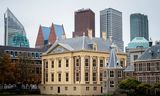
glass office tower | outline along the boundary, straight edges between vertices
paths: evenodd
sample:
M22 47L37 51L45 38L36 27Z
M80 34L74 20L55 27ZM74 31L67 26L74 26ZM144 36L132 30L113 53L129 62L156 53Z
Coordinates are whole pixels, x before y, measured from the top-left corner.
M122 51L124 50L123 47L124 47L123 42L122 26L122 12L119 11L111 8L107 8L109 9L105 9L101 11L100 12L100 37L102 37L102 32L106 32L107 38L108 40L111 36L112 38L113 43L115 43Z
M143 37L148 40L149 40L148 24L148 20L147 16L139 13L134 13L136 14L131 14L130 17L130 41L131 41L136 37Z
M29 42L26 36L25 30L23 26L13 14L8 8L6 12L4 15L4 19L5 35L5 39L4 37L5 41L4 39L5 46L21 47L29 47Z

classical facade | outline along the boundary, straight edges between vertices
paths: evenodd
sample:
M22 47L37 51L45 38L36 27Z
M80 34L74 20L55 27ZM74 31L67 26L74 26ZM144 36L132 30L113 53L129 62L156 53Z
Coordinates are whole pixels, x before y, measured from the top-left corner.
M40 24L39 29L36 41L35 47L38 48L43 48L48 46L49 45L53 44L56 40L64 38L66 38L65 35L65 33L63 25L59 25L55 24L52 23L51 27L41 26Z
M42 66L42 77L41 90L41 94L49 94L70 95L99 95L103 93L103 83L104 67L106 64L109 58L110 48L110 46L107 40L102 38L98 38L82 36L83 37L79 37L61 40L55 42L50 48L47 52L42 55L42 61L43 59ZM121 66L125 66L126 54L125 54L121 52L117 52L117 57L120 61L121 62Z
M134 73L137 79L138 80L144 83L153 84L157 82L160 82L160 45L159 43L147 49L143 54L143 55L138 58L134 63Z

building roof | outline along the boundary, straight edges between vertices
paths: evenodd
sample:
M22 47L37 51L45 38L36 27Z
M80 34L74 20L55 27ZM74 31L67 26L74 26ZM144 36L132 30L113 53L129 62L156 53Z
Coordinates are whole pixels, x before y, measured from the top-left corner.
M108 63L106 67L109 68L122 68L116 54L116 49L114 45L111 45L111 50L109 58Z
M44 49L36 48L31 48L23 47L19 47L5 46L0 46L0 52L4 52L4 50L10 50L21 51L25 51L38 52L44 52L45 50Z
M149 46L149 44L147 40L143 37L136 37L128 44L127 48L131 49L132 48L140 48L138 47L144 48L148 48Z
M123 71L126 72L133 72L134 70L134 65L131 65L127 66L127 68Z
M56 35L58 38L59 39L63 38L62 37L62 34L65 34L64 31L63 25L60 25L54 24L54 27ZM51 27L42 26L42 31L44 35L44 40L48 40L50 33L50 31Z
M62 46L71 51L72 51L87 50L85 51L89 50L87 51L92 51L95 44L97 50L96 51L106 52L107 51L109 52L110 51L110 47L111 43L109 39L107 40L105 40L101 38L93 38L95 37L90 38L86 36L82 36L80 37L70 38L66 39L56 40L54 44L47 50L46 54L52 51L55 47L56 46L59 44L60 45L64 45Z
M136 61L147 60L160 59L160 44L156 44L158 45L155 45L147 49Z

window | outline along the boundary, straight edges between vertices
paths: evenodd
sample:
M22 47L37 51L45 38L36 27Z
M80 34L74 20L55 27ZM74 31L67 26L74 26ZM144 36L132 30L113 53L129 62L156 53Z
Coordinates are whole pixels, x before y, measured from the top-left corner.
M96 73L93 73L93 81L96 81Z
M79 73L76 73L76 81L79 81Z
M107 83L108 82L104 81L104 87L107 87Z
M103 67L103 60L100 60L100 67Z
M114 81L110 81L110 87L114 87Z
M93 59L93 67L96 67L96 59Z
M89 91L89 87L86 87L86 91Z
M133 58L134 60L138 59L138 55L134 55L133 57L135 58Z
M97 89L97 87L93 87L93 90L96 91Z
M65 87L65 90L68 90L68 87Z
M54 61L52 61L51 68L54 68Z
M73 90L76 91L76 87L73 87Z
M53 90L53 87L50 87L50 90Z
M70 60L66 59L66 67L69 67L69 61Z
M59 60L58 62L58 66L60 69L61 65L61 60Z
M54 82L54 73L51 73L51 81Z
M139 64L139 71L142 71L142 64Z
M106 77L106 71L104 71L104 77Z
M58 73L58 81L61 82L61 73Z
M36 74L39 74L40 72L40 68L38 66L36 69Z
M103 77L103 73L101 71L100 76L100 81L102 81Z
M122 77L122 71L118 71L118 77Z
M89 59L85 59L85 67L88 67L89 65Z
M68 83L69 79L69 73L66 73L66 80Z
M48 73L46 73L46 79L45 77L47 83L48 81Z
M160 69L160 63L158 61L156 64L157 71L159 71Z
M114 77L114 71L110 71L110 77Z
M48 61L46 61L46 68L48 68Z
M76 59L76 66L79 66L79 59Z
M150 63L147 63L147 71L150 71Z
M87 71L85 74L85 81L89 81L88 75L89 75Z

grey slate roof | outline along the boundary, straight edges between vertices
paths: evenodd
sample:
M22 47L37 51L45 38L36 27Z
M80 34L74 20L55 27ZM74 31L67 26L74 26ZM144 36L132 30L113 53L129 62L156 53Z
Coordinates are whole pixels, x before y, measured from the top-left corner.
M126 72L133 72L134 70L134 65L131 65L127 66L127 68L123 71Z
M160 44L156 44L158 45L155 45L147 49L136 61L145 60L158 59L160 59Z
M97 45L97 51L101 51L104 52L108 51L109 53L110 49L111 42L108 38L108 40L105 40L101 38L93 38L95 37L90 38L86 36L81 36L83 37L78 37L66 39L62 40L63 39L59 40L55 40L57 41L50 47L46 53L46 54L50 52L57 44L62 45L67 49L68 47L68 50L72 51L87 50L93 50L90 45L95 44Z
M114 46L112 44L111 48L110 57L109 55L108 65L105 67L110 68L122 68L116 54L116 50Z

